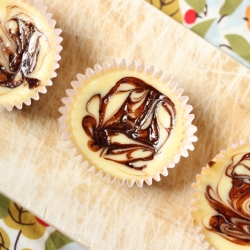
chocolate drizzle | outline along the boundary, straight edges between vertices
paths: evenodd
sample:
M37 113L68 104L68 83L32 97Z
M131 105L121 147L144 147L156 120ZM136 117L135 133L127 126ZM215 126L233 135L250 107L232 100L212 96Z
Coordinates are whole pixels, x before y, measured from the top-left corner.
M85 132L90 138L88 142L88 146L92 151L96 152L100 150L100 156L131 168L141 170L148 166L143 162L152 160L159 151L170 135L174 125L176 112L174 103L168 98L150 85L139 79L134 77L124 77L117 82L103 98L100 94L93 95L88 102L86 109L90 115L85 116L82 120L82 126ZM121 104L117 103L117 109L113 112L111 116L107 118L107 112L111 99L117 97L117 95L121 95ZM98 103L95 108L98 109L98 118L91 114L89 107L94 102ZM161 107L164 111L164 115L168 118L163 125L158 116L158 112ZM122 141L118 139L122 137Z
M33 78L27 77L35 70L39 54L40 48L39 40L42 35L30 21L25 21L18 17L14 17L6 22L4 27L0 27L2 29L2 33L4 33L9 41L8 43L12 45L13 50L10 49L9 45L7 45L3 38L0 37L0 86L9 88L13 89L26 82L31 90L32 89L39 86L40 80ZM9 25L16 28L8 28L8 24ZM1 64L4 62L5 65Z
M234 243L242 245L246 245L250 246L250 152L244 155L239 159L237 154L232 159L232 164L228 166L224 174L231 179L232 186L229 194L229 198L227 202L223 201L220 197L218 190L218 185L216 191L210 186L207 186L205 196L208 201L210 205L218 214L211 217L209 221L209 226L206 226L207 229L220 235L226 239Z

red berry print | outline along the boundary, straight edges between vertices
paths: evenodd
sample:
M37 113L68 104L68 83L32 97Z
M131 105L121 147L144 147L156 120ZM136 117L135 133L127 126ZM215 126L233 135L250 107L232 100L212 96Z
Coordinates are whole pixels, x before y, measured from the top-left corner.
M185 14L184 19L187 24L192 24L197 20L195 19L199 16L198 15L195 10L192 9L188 10Z
M35 217L37 222L42 225L46 227L50 226L50 225L46 223L37 217Z

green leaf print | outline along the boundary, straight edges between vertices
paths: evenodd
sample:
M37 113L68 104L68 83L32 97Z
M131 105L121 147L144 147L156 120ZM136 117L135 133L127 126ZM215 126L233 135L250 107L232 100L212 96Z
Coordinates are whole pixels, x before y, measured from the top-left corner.
M225 37L228 41L232 50L237 54L244 59L249 63L250 63L250 45L247 40L243 37L239 35L232 34L230 35L226 35Z
M73 241L67 237L59 232L58 231L54 231L54 232L50 234L50 235L47 239L45 245L45 250L58 250L67 244L71 243Z
M8 216L8 209L10 201L9 199L4 196L5 195L0 194L0 205L1 203L0 212L0 219L2 219Z
M206 21L205 21L198 24L192 27L191 30L197 34L202 37L204 37L212 24L213 23L215 19L211 19Z
M221 16L227 16L232 14L242 2L242 0L226 0L224 4L221 8L219 13L220 13Z
M206 4L206 0L185 0L187 4L191 6L197 13L199 13L203 12L204 9Z

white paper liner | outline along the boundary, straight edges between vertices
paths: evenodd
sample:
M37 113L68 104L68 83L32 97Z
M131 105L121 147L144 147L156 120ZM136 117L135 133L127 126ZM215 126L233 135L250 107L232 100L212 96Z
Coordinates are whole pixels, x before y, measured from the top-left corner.
M94 166L90 165L88 161L84 159L83 155L80 156L80 163L83 163L86 169L90 169L93 173L98 175L109 182L117 181L121 186L125 183L130 187L135 184L139 187L143 187L144 181L148 185L152 184L153 179L158 182L161 180L161 175L166 176L168 175L168 168L173 168L179 161L181 156L188 157L188 150L194 151L193 141L194 143L199 139L193 134L197 131L197 127L192 124L192 122L195 117L191 112L193 108L192 106L187 104L189 98L186 96L182 96L183 89L178 89L177 87L178 83L173 81L172 82L172 77L167 77L162 70L156 71L154 66L147 67L144 63L137 63L134 59L128 64L124 58L120 61L113 59L111 63L105 61L102 66L98 64L94 65L94 70L90 68L87 68L85 75L81 74L77 74L77 81L72 81L71 83L72 89L67 89L66 91L67 97L62 98L63 106L59 108L59 112L63 115L59 118L60 128L64 135L64 140L68 142L70 148L75 150L75 156L78 156L80 153L77 148L74 142L70 140L70 133L66 130L69 128L69 124L67 124L68 116L66 112L70 110L69 105L73 100L72 97L78 93L78 88L92 77L97 75L105 71L111 71L115 69L135 69L136 71L143 72L156 78L160 79L161 82L166 83L166 86L172 89L172 93L174 93L179 101L181 101L181 107L186 111L184 115L184 119L186 119L185 125L184 125L186 129L185 133L185 137L182 142L180 146L173 159L169 160L169 164L162 167L161 171L156 173L147 180L141 179L139 181L134 179L128 180L125 178L121 180L117 177L111 176L98 169Z
M35 93L31 93L31 94L27 99L23 99L21 103L14 103L13 105L7 104L6 104L2 106L0 104L0 112L4 110L5 109L8 111L12 111L15 106L18 109L22 109L23 105L23 103L27 105L27 106L31 105L31 99L35 100L39 100L39 93L43 93L43 94L47 93L47 89L46 86L52 86L53 84L54 83L50 80L53 78L57 76L56 70L60 67L59 62L61 58L60 53L62 49L61 43L63 39L60 35L62 31L61 29L55 28L56 22L56 21L52 19L52 14L48 13L47 12L47 6L42 4L42 0L22 0L22 2L25 2L30 5L35 7L44 17L47 21L49 25L50 28L53 29L54 36L55 42L55 52L54 59L50 73L50 77L47 81L47 83L43 83L43 85L37 87Z
M199 176L205 177L206 173L206 172L210 170L210 168L207 163L206 167L202 167L201 174L197 174L196 177L196 182L191 184L193 191L192 196L193 194L192 201L192 212L196 211L197 209L195 205L197 203L196 200L196 196L198 195L198 191L196 187L198 187L200 184ZM250 137L248 137L244 140L239 140L235 143L237 144L230 143L226 150L221 150L220 153L215 156L211 161L217 162L218 158L221 159L225 158L224 154L229 150L233 150L237 148L246 144L250 145ZM211 250L216 250L216 248L215 247L210 245L210 243L206 237L201 231L204 228L201 226L194 225L197 235L201 242L204 249Z

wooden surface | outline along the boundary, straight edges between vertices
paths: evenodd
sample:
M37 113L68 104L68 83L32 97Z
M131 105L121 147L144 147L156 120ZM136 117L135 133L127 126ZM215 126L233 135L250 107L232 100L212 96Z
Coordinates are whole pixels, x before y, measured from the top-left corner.
M197 250L204 249L196 236L191 216L191 183L195 181L195 176L209 159L232 142L250 135L249 109L250 105L250 71L241 65L142 0L72 0L45 0L49 10L57 21L57 26L63 29L63 50L57 77L46 95L42 95L39 101L33 102L31 106L18 111L0 113L1 132L0 137L0 191L28 209L74 239L94 250L128 250L165 249L172 250L187 249ZM123 57L128 60L135 59L165 70L173 76L185 90L184 94L189 95L196 117L194 123L198 128L197 136L199 140L195 145L195 151L191 153L189 158L183 158L174 169L170 169L169 177L163 177L161 182L143 188L119 186L115 183L109 184L84 169L73 156L71 151L67 149L59 129L58 119L60 115L58 109L61 105L61 98L65 96L65 90L70 87L70 81L75 79L78 72L84 73L86 69L104 61Z

